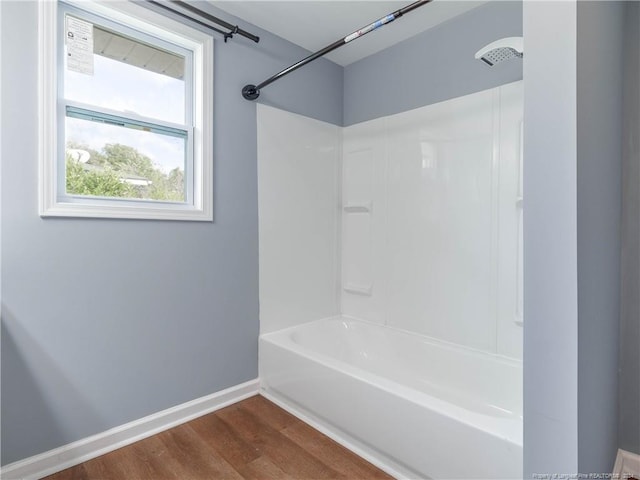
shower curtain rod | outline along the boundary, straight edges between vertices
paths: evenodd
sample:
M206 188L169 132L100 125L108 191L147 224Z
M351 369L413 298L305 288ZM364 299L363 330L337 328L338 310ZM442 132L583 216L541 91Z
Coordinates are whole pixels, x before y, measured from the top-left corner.
M277 80L324 55L376 29L389 23L407 13L432 1L433 0L419 0L376 21L362 28L316 52L276 74L256 86L252 84L246 85L242 90L243 97L248 100L254 100L258 98L260 94L260 90Z
M223 35L225 43L236 34L243 36L257 43L260 41L259 36L254 35L242 29L237 25L231 24L223 20L197 8L181 0L169 0L170 3L189 11L199 17L221 26L230 31L225 31L211 25L171 7L165 3L154 0L146 0L150 3L184 18L206 27L214 31Z

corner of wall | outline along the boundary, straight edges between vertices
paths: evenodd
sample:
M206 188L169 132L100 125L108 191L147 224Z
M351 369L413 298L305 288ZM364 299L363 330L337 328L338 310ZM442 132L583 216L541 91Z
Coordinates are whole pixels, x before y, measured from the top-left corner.
M578 2L577 9L577 158L578 298L578 465L580 472L608 472L612 469L618 446L618 376L620 297L620 239L621 209L623 101L624 2Z
M622 220L621 231L621 306L620 325L618 445L625 450L640 454L640 379L638 375L638 367L640 363L640 276L640 187L640 139L638 135L640 128L640 38L640 2L625 2L625 18L623 110Z

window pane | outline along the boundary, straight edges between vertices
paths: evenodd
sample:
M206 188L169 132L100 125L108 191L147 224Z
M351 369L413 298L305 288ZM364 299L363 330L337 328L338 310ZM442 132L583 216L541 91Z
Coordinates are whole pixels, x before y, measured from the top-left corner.
M98 26L93 26L93 75L70 71L66 66L67 53L65 45L64 95L66 99L118 111L124 113L133 112L146 117L182 124L186 124L185 95L185 58L172 52L168 52Z
M185 173L186 139L168 135L77 118L66 117L65 127L66 163L66 192L70 195L125 198L178 202L185 202Z

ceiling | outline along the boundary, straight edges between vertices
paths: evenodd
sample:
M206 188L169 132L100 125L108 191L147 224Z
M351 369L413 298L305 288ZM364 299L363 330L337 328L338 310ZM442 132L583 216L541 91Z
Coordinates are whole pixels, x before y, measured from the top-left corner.
M291 0L287 1L253 0L220 1L211 0L215 6L227 12L290 41L312 52L320 49L384 16L412 3L411 0L387 0L383 1L371 0L327 0L323 1L309 0ZM466 1L462 0L434 0L387 25L325 56L339 65L345 66L437 25L487 2L487 0Z

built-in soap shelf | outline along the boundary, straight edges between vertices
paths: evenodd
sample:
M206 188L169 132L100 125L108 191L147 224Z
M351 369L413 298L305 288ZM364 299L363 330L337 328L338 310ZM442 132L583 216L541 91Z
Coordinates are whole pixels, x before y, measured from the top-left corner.
M343 290L348 293L365 296L372 296L372 285L366 286L357 285L351 284L346 284L343 286Z
M347 213L372 213L372 202L368 202L366 203L357 203L347 204L343 206L343 211Z

